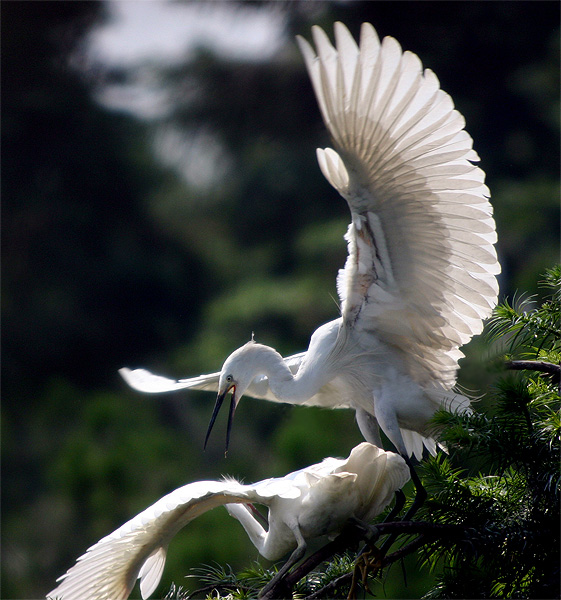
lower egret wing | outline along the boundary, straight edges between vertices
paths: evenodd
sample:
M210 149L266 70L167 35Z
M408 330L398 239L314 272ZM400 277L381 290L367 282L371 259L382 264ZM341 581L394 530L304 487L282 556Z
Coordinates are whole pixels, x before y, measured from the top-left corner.
M179 530L196 517L215 507L232 503L267 502L267 496L256 493L259 483L254 486L243 485L233 480L223 481L201 481L185 485L168 494L119 528L89 548L58 581L59 585L46 596L52 600L125 600L131 592L137 579L139 579L142 598L148 598L160 581L164 566L169 542Z

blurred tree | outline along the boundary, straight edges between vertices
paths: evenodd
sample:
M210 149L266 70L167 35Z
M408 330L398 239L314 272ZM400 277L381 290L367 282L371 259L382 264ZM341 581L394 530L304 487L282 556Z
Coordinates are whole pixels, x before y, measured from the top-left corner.
M61 521L58 539L49 523L71 501L85 506L100 493L98 477L76 486L69 468L65 478L49 479L48 470L57 468L57 453L63 448L77 472L90 473L72 440L91 446L89 454L95 455L96 428L82 411L94 411L101 397L95 393L88 398L85 389L100 389L117 380L115 369L126 358L136 359L157 348L177 345L189 331L188 312L196 317L204 292L197 288L199 262L183 249L178 253L174 241L147 215L143 205L156 188L177 181L176 175L159 167L153 159L147 127L128 115L110 113L93 101L90 74L81 72L84 35L104 17L103 4L96 2L2 2L2 63L3 103L2 124L3 390L2 417L3 527L3 597L38 597L48 584L40 574L46 569L50 579L61 563L53 560L76 548L67 542L73 523L79 532L87 522L97 531L105 517L120 512L113 502L99 504L94 512L80 508L81 520L73 521L69 511ZM108 477L114 463L122 474L131 471L130 456L111 445L116 454L103 468L98 463L99 477ZM147 435L155 419L153 407L145 416ZM160 447L167 434L154 432L154 447ZM54 500L49 494L49 485L55 483L59 494ZM124 486L127 481L114 476L110 480ZM102 402L108 419L110 403ZM42 556L39 547L51 550ZM165 454L154 451L154 458Z
M167 124L188 135L202 130L230 160L210 187L192 190L202 211L178 197L159 198L155 213L174 232L179 241L209 257L208 239L219 239L223 263L212 262L222 272L208 316L184 354L206 364L221 361L216 344L231 314L236 314L234 329L229 329L226 353L248 338L251 329L270 343L286 350L302 349L312 328L334 315L334 274L344 261L345 247L340 241L348 219L346 205L322 178L315 163L314 148L330 144L296 48L292 43L272 61L251 63L223 59L204 49L185 65L169 70L168 80L175 103ZM426 67L433 68L465 117L491 188L499 229L498 251L505 269L501 279L504 294L518 287L534 292L536 274L556 260L558 243L558 39L559 7L551 3L504 3L332 2L313 12L313 20L330 32L333 20L343 20L357 36L361 21L374 22L381 36L389 34L420 55ZM309 36L310 16L306 3L286 4L287 31ZM177 368L182 373L198 367L187 358L178 361ZM290 289L304 290L308 281L312 295L300 294L300 301L290 295ZM215 351L206 359L203 353L208 345ZM220 211L224 218L217 225L216 212ZM255 316L267 314L265 322Z
M192 301L201 299L196 283L198 265L187 252L175 253L173 241L146 216L143 205L147 197L173 177L153 162L146 126L128 116L108 113L91 99L91 83L71 64L80 63L82 35L103 16L101 3L44 3L10 2L3 5L3 181L4 336L5 390L21 394L22 380L32 388L54 375L62 375L82 385L97 384L114 372L115 356L139 356L154 346L178 342L186 333L185 313L196 309ZM182 283L187 272L193 278L189 286Z

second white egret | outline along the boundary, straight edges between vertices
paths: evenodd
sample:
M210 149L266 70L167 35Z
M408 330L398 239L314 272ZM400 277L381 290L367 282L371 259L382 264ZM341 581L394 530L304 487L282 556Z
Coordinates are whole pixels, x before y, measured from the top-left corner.
M393 496L409 479L409 469L401 457L365 442L354 448L347 459L328 458L321 462L279 478L269 479L250 485L243 485L234 480L218 481L198 481L176 489L88 549L59 580L59 585L46 596L50 600L126 600L139 578L142 598L147 599L156 588L163 573L168 545L173 537L193 519L218 506L225 505L231 515L238 519L261 555L275 561L291 551L291 556L269 585L261 591L263 595L296 562L304 555L307 540L338 532L351 517L368 523L390 503ZM268 530L264 529L248 507L253 502L268 506Z

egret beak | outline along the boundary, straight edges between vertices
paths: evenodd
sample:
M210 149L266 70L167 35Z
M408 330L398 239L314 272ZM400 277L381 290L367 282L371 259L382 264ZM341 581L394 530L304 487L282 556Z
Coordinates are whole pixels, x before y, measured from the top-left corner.
M230 407L227 427L226 440L225 455L227 454L229 446L231 429L232 428L233 418L237 403L235 394L236 392L236 388L233 384L222 393L218 394L207 432L204 444L204 448L205 450L211 432L218 414L225 398L229 391L232 391Z

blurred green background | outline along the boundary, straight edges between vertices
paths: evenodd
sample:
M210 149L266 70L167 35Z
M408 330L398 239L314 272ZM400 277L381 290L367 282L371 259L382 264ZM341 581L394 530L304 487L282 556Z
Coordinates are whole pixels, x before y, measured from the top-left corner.
M284 474L330 455L345 456L361 438L350 412L295 408L247 399L239 406L228 459L223 459L224 419L220 421L205 453L202 444L214 397L192 392L151 398L129 391L116 372L120 366L143 367L175 377L219 370L226 355L254 336L285 354L305 350L311 331L337 315L335 273L344 264L347 206L320 175L314 148L329 145L293 35L309 36L312 23L331 31L334 20L342 20L356 36L361 22L370 21L382 36L391 34L433 70L466 119L491 190L498 228L502 297L518 290L534 293L542 270L558 261L559 191L559 2L185 2L191 15L222 27L223 36L245 21L272 24L271 51L233 52L200 42L181 59L168 62L145 56L135 64L107 64L91 50L93 37L115 22L115 2L2 2L2 256L3 260L2 545L2 598L40 598L86 548L169 491L188 482L231 474L249 481ZM183 586L190 568L215 561L241 568L258 557L240 527L220 508L192 523L172 544L160 591L172 582ZM485 369L485 344L478 340L467 348L460 383L482 391L492 378ZM394 568L379 595L396 598L419 597L428 587L411 561L406 588L400 569ZM248 47L263 33L257 25L245 28ZM144 2L127 2L129 18L133 18ZM153 35L158 22L143 24ZM127 53L127 38L115 52Z

